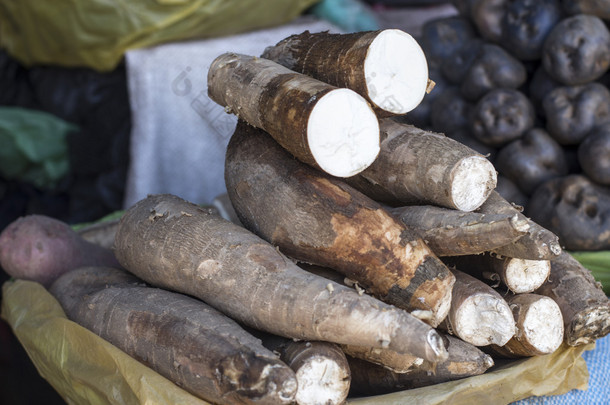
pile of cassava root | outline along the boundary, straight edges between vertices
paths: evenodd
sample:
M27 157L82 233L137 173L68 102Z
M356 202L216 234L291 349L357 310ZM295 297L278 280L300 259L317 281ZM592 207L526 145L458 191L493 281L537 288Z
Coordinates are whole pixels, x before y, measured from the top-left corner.
M573 346L589 343L610 333L610 302L589 272L561 248L555 235L524 216L519 208L496 193L496 170L483 156L453 139L398 122L391 117L413 110L430 89L425 58L417 43L403 31L387 30L352 34L305 33L287 38L257 57L228 53L219 56L210 67L208 78L209 96L240 119L226 151L225 177L230 205L224 211L237 214L231 222L214 211L171 195L150 195L127 210L119 222L106 228L114 236L112 250L90 242L96 232L74 233L65 223L34 215L17 220L0 234L0 265L14 277L42 282L60 302L68 317L104 338L196 396L217 404L341 404L349 397L373 395L429 385L484 373L499 358L519 358L553 353L563 343Z

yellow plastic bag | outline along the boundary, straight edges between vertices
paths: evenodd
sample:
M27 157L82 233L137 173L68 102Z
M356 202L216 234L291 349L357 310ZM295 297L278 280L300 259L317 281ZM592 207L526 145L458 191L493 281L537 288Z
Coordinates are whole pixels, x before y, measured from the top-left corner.
M148 46L171 41L227 35L287 23L319 0L94 0L57 0L49 1L27 0L3 1L0 10L0 45L24 65L47 64L66 66L85 66L101 71L113 70L120 61L126 50Z
M2 318L8 322L40 373L69 404L146 404L165 405L188 404L208 404L193 396L91 332L68 320L58 302L38 283L18 280L6 282L3 286ZM587 388L588 380L587 366L581 355L583 351L593 349L594 343L586 346L561 348L553 354L516 361L482 375L461 380L391 394L350 400L349 404L453 404L505 404L534 395L559 395L575 388L583 390Z

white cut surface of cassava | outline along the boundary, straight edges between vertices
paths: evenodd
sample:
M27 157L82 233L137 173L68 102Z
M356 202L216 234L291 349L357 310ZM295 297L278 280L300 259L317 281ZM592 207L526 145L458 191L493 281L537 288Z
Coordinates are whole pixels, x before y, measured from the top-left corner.
M365 77L369 99L381 109L397 114L404 114L412 110L419 105L425 95L428 84L428 69L427 60L421 47L413 37L404 31L393 29L383 31L374 39L369 48L364 63Z
M451 194L456 208L463 211L472 211L477 208L485 201L491 190L495 189L497 182L497 173L492 163L487 159L480 156L470 156L463 159L455 168L453 174L453 181L451 187Z
M501 346L505 345L514 335L516 331L513 313L508 304L504 301L499 301L497 297L486 294L475 294L466 299L460 307L458 312L455 317L456 324L454 329L460 332L458 336L464 340L476 346L485 346L491 344L495 344Z
M554 300L548 297L542 297L538 300L530 305L519 336L522 340L524 339L542 353L552 353L560 346L563 340L564 333L563 320L561 310Z
M350 89L337 89L327 93L320 98L314 107L308 120L307 135L308 144L315 160L322 170L334 176L341 177L350 177L362 171L372 164L379 152L379 124L376 116L365 99Z
M551 266L550 261L546 260L529 260L525 259L511 258L509 261L505 271L505 281L509 289L515 293L526 293L534 291L544 283L550 274Z
M298 370L296 374L298 388L296 396L296 400L298 404L339 404L343 403L347 395L349 388L349 375L346 374L344 367L340 367L336 362L324 357L314 357Z

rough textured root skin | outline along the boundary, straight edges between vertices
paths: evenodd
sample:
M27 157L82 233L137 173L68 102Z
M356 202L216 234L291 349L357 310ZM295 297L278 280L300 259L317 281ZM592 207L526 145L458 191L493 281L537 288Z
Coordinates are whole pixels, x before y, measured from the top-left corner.
M336 270L321 266L306 263L298 262L298 266L303 269L309 272L319 276L333 281L339 284L344 284L350 286L349 280L343 274L336 271Z
M502 213L517 214L521 220L525 219L529 221L530 227L526 235L525 235L513 243L500 248L495 249L494 252L502 256L533 260L549 260L559 255L562 251L557 235L524 216L521 212L521 208L516 207L502 197L494 190L485 202L479 208L477 212L489 214L495 213L499 214Z
M458 270L452 270L456 278L456 282L453 289L451 308L447 317L440 327L455 335L466 342L478 346L483 346L494 344L501 346L507 343L515 335L515 322L511 309L501 295L482 281Z
M495 355L512 358L526 357L549 354L553 352L559 348L563 340L564 328L562 315L559 307L552 298L536 294L526 293L509 295L506 299L513 312L516 323L517 332L513 338L503 346L490 345L490 348Z
M471 211L479 207L496 186L497 176L493 165L483 156L466 146L441 134L423 130L410 125L399 123L391 119L382 119L380 123L381 141L379 154L374 162L366 169L357 175L346 179L349 184L375 200L395 205L433 205L465 211ZM466 201L462 201L461 194L456 192L455 185L464 179L464 175L459 176L455 173L463 173L461 164L476 161L483 173L477 176L466 177L466 186L460 188L470 193Z
M451 336L445 336L449 355L447 360L437 363L434 368L430 370L430 364L423 364L405 373L396 373L384 367L359 359L348 356L348 360L352 371L352 389L349 394L362 396L377 395L398 391L422 387L482 374L494 364L493 359L476 347Z
M421 239L412 235L404 226L377 203L341 181L302 164L291 157L261 131L249 126L239 124L229 143L225 163L225 180L230 198L237 214L244 226L279 248L283 253L300 261L331 268L356 281L371 294L386 302L415 313L434 327L438 325L447 314L454 277Z
M156 195L143 199L127 210L120 222L115 242L115 253L125 268L150 284L197 297L245 325L281 336L304 340L315 340L392 348L397 351L410 353L434 361L447 355L433 328L406 312L366 295L361 296L352 289L302 270L273 246L249 231L178 197L169 195Z
M551 261L551 273L548 280L534 293L550 297L559 305L563 316L564 324L564 334L565 342L570 346L577 346L590 343L609 334L610 330L610 301L594 278L589 270L584 267L568 253L564 251L561 255Z
M510 290L514 293L530 293L534 291L542 285L547 280L550 273L550 261L546 260L532 260L520 259L509 257L500 257L494 254L488 253L478 255L474 255L447 257L442 258L445 264L451 267L455 267L479 279L494 281L498 280Z
M341 348L345 354L357 359L361 359L374 364L382 366L396 373L406 373L422 366L424 360L420 358L407 354L400 353L390 350L350 345L341 345Z
M311 76L335 86L349 88L366 98L369 103L374 106L375 112L378 116L391 116L397 114L404 114L412 109L401 110L394 113L377 105L372 99L367 84L367 75L365 67L365 61L370 52L372 43L384 31L379 31L360 32L344 34L331 34L327 32L311 33L307 31L284 39L274 46L268 47L261 56L274 61L292 70ZM422 62L425 66L427 80L427 64L423 52L420 48ZM411 60L412 64L417 64L418 60Z
M480 254L506 245L515 241L525 234L529 228L528 222L518 220L516 215L506 214L487 214L461 211L429 205L423 206L414 205L388 209L392 214L396 216L410 229L423 239L437 256L456 256Z
M120 267L112 251L89 242L82 238L65 223L56 219L42 215L29 215L17 219L6 227L0 235L0 264L7 273L15 278L36 281L47 287L56 279L63 274L76 268L89 265L96 265Z
M103 247L108 249L112 249L114 242L114 238L118 227L119 219L93 224L85 227L76 231L81 237L89 242Z
M350 92L353 97L350 101L354 103L361 102L368 111L354 126L359 132L374 133L375 143L374 158L378 151L378 123L371 108L362 97L346 89L340 89L305 75L297 73L266 59L231 53L226 53L216 58L211 65L208 74L208 93L211 99L253 126L265 130L281 145L299 160L322 170L321 164L314 155L309 136L311 118L314 110L320 101L334 91ZM375 124L371 128L359 127L362 123L371 121ZM367 161L359 168L358 173L371 163Z
M340 405L344 403L348 395L351 381L351 374L348 362L345 355L338 345L332 343L316 341L311 342L299 341L301 342L287 341L276 350L280 355L280 359L294 371L297 377L298 385L296 396L296 402L300 405L314 405L318 404L335 405Z
M70 319L84 326L193 394L203 399L220 404L293 404L297 388L296 378L292 370L280 361L276 355L262 346L259 340L250 335L232 320L200 301L184 295L149 287L125 271L108 268L82 268L65 275L56 281L50 290L60 303Z

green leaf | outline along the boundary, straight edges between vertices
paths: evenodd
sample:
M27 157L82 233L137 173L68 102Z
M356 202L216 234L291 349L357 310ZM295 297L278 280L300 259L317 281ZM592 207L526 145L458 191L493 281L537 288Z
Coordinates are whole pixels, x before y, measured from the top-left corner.
M601 283L605 293L610 296L610 251L581 251L577 252L571 252L569 253L586 268L590 270L594 278Z

